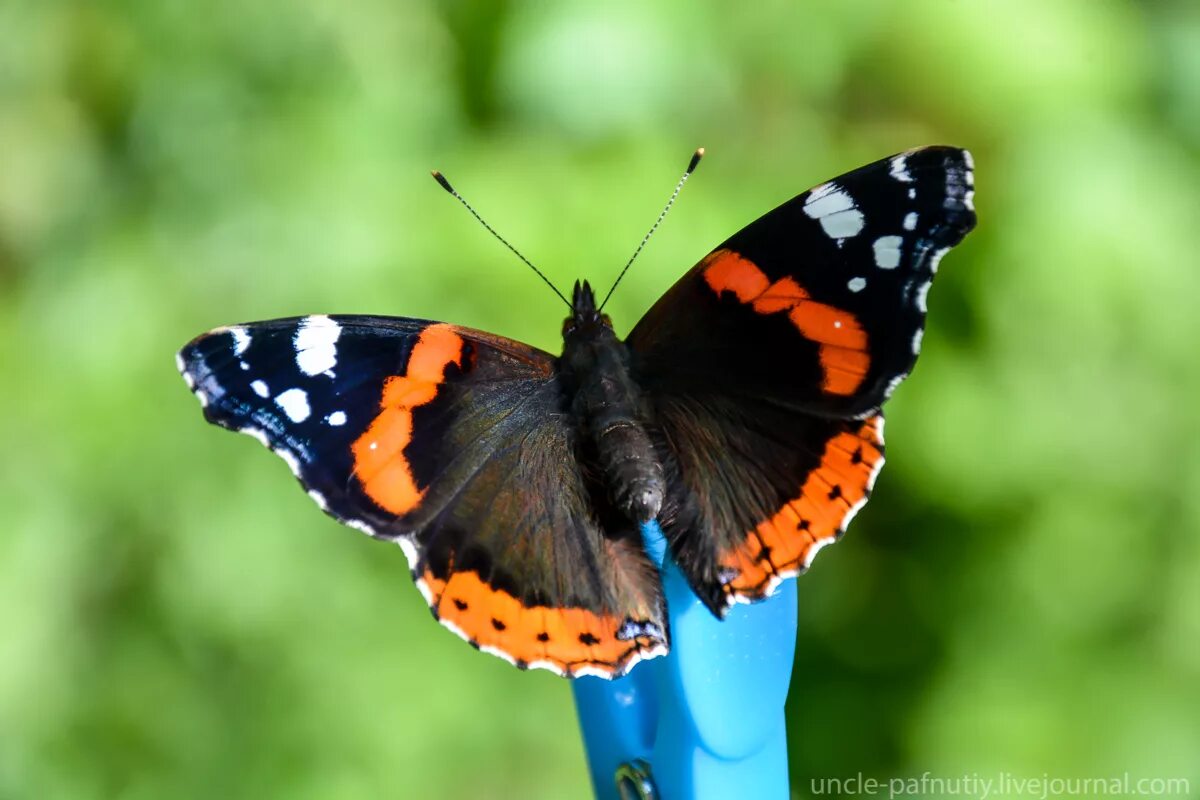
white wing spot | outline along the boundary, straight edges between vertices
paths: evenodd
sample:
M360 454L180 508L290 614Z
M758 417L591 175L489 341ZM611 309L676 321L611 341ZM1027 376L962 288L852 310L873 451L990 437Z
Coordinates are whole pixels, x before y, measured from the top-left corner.
M813 188L810 192L806 204L817 201L831 192L835 189L835 185L831 182L827 182Z
M844 191L831 184L826 184L812 191L804 206L804 211L810 218L817 219L838 212L855 208L852 198Z
M911 199L915 199L916 197L916 192L915 188L910 188L908 191L908 198Z
M899 236L882 236L873 243L876 265L882 269L894 269L899 265L901 256L901 246L904 240Z
M903 226L905 230L911 231L915 229L918 218L917 212L908 212L903 221Z
M950 248L943 248L934 252L930 260L930 268L931 272L936 274L941 260Z
M328 510L328 505L323 495L316 490L309 490L308 494L323 512Z
M298 423L305 421L310 416L311 411L308 401L308 397L304 389L294 388L283 392L275 398L275 402L287 415L293 422Z
M572 669L569 674L573 677L596 677L604 679L612 679L611 673L598 668L586 665L582 665Z
M373 451L377 449L377 442L371 442L369 445L369 449Z
M906 156L900 155L891 159L889 172L892 177L898 181L905 183L909 183L913 182L912 176L907 169Z
M830 183L822 185L811 191L803 208L806 215L813 219L819 220L826 235L836 239L852 237L861 232L865 223L864 215L858 210L849 194Z
M927 296L931 283L932 282L928 281L918 288L916 295L916 302L918 309L921 313L925 313L927 310Z
M195 380L188 370L181 353L176 353L175 359L177 368L184 380L189 390L193 390L195 386Z
M515 665L516 661L514 657L508 653L496 647L488 645L479 645L479 651L502 659L510 664Z
M835 320L833 324L833 325L835 329L839 329L843 326L841 320Z
M811 567L812 562L820 551L825 547L835 542L837 538L831 537L815 540L804 556L804 568L807 569Z
M250 385L254 392L260 397L265 398L270 395L269 388L265 382L261 380L255 380Z
M369 535L374 535L375 533L374 529L368 524L360 520L354 519L342 519L341 522L349 527L353 528Z
M850 291L855 293L859 292L866 287L867 283L866 279L862 277L855 277L848 281L847 286Z
M835 239L841 239L856 236L864 227L864 215L856 209L849 210L835 213L821 219L821 225L828 236Z
M228 331L232 336L234 341L233 350L235 356L241 356L249 346L251 341L251 335L243 328L238 326L228 327Z
M341 326L329 317L322 315L315 315L306 318L302 321L294 337L294 347L296 351L296 362L299 369L307 375L314 376L332 369L337 364L337 352L336 343L341 333Z
M420 562L420 558L415 543L408 537L402 536L395 540L402 550L405 556L411 570L415 570Z
M248 363L244 361L240 361L239 364L240 369L244 371L249 371L250 367Z
M918 328L913 337L912 344L912 352L915 354L919 354L923 337L923 329Z
M339 410L332 413L325 419L330 426L341 426L345 424L347 420L345 412Z
M301 476L300 467L300 463L296 456L290 451L283 448L272 448L272 452L279 456L288 466L293 475L298 478Z
M237 432L250 436L258 441L266 447L270 448L270 442L265 432L259 429L251 427L243 427Z

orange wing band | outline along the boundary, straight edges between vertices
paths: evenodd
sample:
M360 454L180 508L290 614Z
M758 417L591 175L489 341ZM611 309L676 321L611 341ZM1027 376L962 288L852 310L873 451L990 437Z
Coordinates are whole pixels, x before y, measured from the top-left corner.
M749 532L743 545L728 552L721 559L722 566L737 574L724 588L731 597L753 600L767 596L780 579L794 575L807 568L819 549L835 540L868 497L872 484L883 463L882 416L868 418L857 429L837 434L827 443L819 465L809 473L798 494L771 517Z
M404 451L412 440L413 409L431 402L437 395L446 368L453 363L462 366L463 340L449 324L433 324L423 330L411 352L405 374L386 378L382 393L379 413L364 433L351 445L355 474L365 492L380 508L397 515L408 513L419 505L425 493L418 486Z
M659 637L629 627L628 621L613 615L598 614L579 608L528 607L511 595L490 586L474 572L452 572L447 580L437 578L427 569L419 579L427 593L427 599L440 622L480 649L500 656L522 668L545 668L567 677L587 674L615 677L623 674L638 661L666 653L666 643Z
M743 303L750 305L759 314L787 313L790 320L803 336L819 345L818 355L824 374L822 388L826 393L845 396L854 393L865 379L870 363L867 336L855 316L833 306L815 301L797 281L789 276L772 283L756 264L729 250L718 250L705 258L703 275L710 288L719 295L723 292L731 292Z

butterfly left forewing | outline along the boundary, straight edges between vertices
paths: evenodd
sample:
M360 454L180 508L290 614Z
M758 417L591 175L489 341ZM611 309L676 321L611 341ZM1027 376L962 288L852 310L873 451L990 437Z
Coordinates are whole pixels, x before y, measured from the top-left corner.
M430 479L420 474L421 464L396 455L411 446L412 416L423 413L440 386L486 385L495 398L510 403L551 377L553 360L548 354L501 339L439 323L407 318L314 315L221 327L192 340L177 355L181 374L202 404L207 421L255 437L283 459L320 507L343 523L388 538L411 533L418 504L413 499ZM409 394L404 414L386 409L386 394ZM389 421L394 423L372 448L364 433Z
M899 154L853 171L797 196L728 239L679 280L640 321L628 338L634 372L647 395L671 483L662 519L674 555L700 597L718 614L734 601L761 599L781 579L807 567L818 548L838 536L866 498L883 462L881 405L912 368L919 351L926 313L926 296L941 257L974 226L972 161L965 150L932 146Z

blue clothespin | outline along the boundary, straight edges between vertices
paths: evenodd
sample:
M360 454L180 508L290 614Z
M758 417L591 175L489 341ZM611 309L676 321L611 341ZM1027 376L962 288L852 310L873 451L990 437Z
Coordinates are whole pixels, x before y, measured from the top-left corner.
M679 569L666 554L665 536L653 521L642 528L648 553L660 566L669 614L672 648L667 656L639 664L626 676L613 682L589 676L573 680L573 690L597 800L656 798L660 800L726 800L735 796L785 800L789 795L784 707L793 663L797 618L796 581L785 580L773 597L759 604L733 606L724 621L718 621L693 593Z

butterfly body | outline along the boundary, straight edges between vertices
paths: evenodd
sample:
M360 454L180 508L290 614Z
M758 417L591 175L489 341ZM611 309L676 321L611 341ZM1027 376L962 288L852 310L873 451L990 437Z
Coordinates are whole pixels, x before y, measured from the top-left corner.
M670 635L658 569L646 554L639 527L652 519L662 528L670 555L695 593L719 617L735 602L754 602L809 566L818 549L837 539L867 498L883 462L883 403L917 360L926 310L926 297L940 258L974 226L972 164L965 150L931 146L884 159L798 195L722 243L677 282L621 342L587 284L577 284L559 357L502 337L450 324L395 317L319 315L218 328L191 341L179 353L179 368L212 423L256 437L282 457L320 508L345 524L403 548L415 583L438 621L477 647L525 668L540 667L565 675L621 676L641 660L666 653Z
M630 374L628 349L615 335L610 320L597 310L593 293L587 282L577 283L574 291L573 314L564 325L564 350L560 360L565 386L572 395L571 406L574 416L586 436L588 446L579 454L586 461L591 456L604 476L609 491L618 508L631 522L642 523L652 521L660 512L665 488L663 470L647 429L645 409L640 390Z

